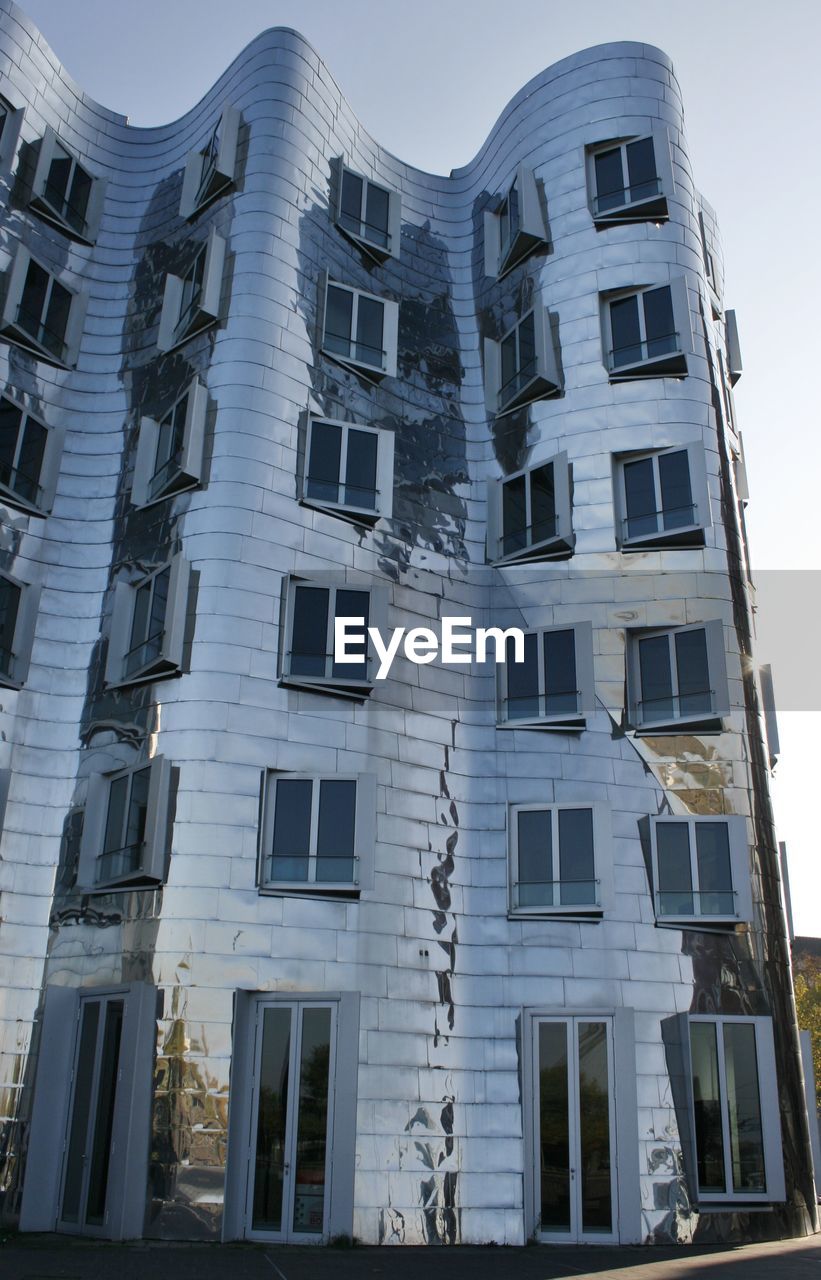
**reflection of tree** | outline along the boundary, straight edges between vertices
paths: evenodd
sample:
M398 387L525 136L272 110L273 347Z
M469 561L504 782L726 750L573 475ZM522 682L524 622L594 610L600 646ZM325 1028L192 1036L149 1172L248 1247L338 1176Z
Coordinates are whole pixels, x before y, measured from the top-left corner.
M303 1059L301 1075L297 1158L298 1168L298 1181L324 1183L325 1150L326 1145L329 1065L330 1045L326 1041L314 1047L309 1056Z

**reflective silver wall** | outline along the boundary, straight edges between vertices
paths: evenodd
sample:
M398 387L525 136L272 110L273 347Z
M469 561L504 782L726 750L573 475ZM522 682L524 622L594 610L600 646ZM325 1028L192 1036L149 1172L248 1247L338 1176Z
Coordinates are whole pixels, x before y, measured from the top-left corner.
M763 725L751 649L750 584L732 460L739 444L728 411L720 252L713 213L694 188L677 83L669 59L655 48L625 42L584 51L543 72L510 102L475 160L444 178L403 166L363 130L310 45L287 29L262 33L188 115L164 128L138 129L90 101L68 77L26 17L6 0L0 6L0 92L24 112L20 144L34 143L49 125L107 186L96 244L77 244L32 215L19 191L19 152L0 174L2 269L19 242L89 297L77 369L59 370L5 341L0 343L3 389L66 434L52 514L39 518L2 507L1 570L42 587L28 680L1 697L0 766L11 770L2 841L0 924L5 1214L14 1219L20 1200L43 987L153 982L164 996L158 1021L146 1235L218 1238L222 1230L235 992L360 992L353 1234L370 1243L524 1242L528 1227L522 1087L525 1011L579 1014L634 1010L637 1132L619 1135L619 1168L635 1185L635 1216L621 1224L623 1240L740 1239L810 1230L814 1211ZM493 677L478 669L397 664L364 702L286 688L277 680L283 574L349 570L390 586L390 625L418 625L454 613L532 626L592 622L597 702L581 734L497 730ZM663 1021L684 1012L773 1015L788 1200L768 1214L699 1213L689 1194ZM351 902L257 891L260 778L264 771L377 775L374 884ZM511 803L598 803L610 813L613 901L598 922L516 918L509 911L507 822ZM754 922L731 933L657 928L639 821L663 812L748 818ZM75 887L82 817L91 774L160 754L177 770L168 874L157 888L85 896ZM723 618L731 708L722 733L636 737L625 712L625 631ZM701 440L713 517L704 546L622 554L616 547L612 455ZM181 549L195 573L181 676L115 690L103 680L116 583ZM298 503L306 412L381 426L395 435L394 514L369 531ZM487 481L525 466L537 449L567 453L573 468L574 557L559 567L486 568ZM686 376L611 383L602 359L601 293L662 282L685 276L694 338ZM675 186L667 220L597 229L590 216L584 147L599 140L643 135L661 124L670 131ZM208 389L203 484L143 510L129 502L140 417L162 413L196 374ZM318 301L322 274L399 302L398 373L375 387L320 355ZM538 289L552 317L564 392L494 421L485 408L482 341L505 333ZM156 348L166 273L182 274L213 227L228 241L221 322L166 355ZM401 255L377 266L337 230L330 207L332 161L337 158L402 195ZM550 246L497 281L484 274L483 216L509 187L519 163L533 169L545 199ZM178 215L186 157L205 145L227 102L241 112L235 187L190 223ZM715 266L716 291L706 281L700 213Z

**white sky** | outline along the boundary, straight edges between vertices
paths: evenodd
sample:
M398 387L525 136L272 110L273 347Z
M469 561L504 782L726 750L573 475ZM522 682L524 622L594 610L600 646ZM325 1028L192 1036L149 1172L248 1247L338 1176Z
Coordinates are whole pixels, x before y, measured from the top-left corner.
M673 57L683 92L690 152L698 185L719 214L726 250L726 299L737 311L746 371L735 392L752 496L746 517L756 570L821 569L819 524L812 518L821 463L821 439L808 376L818 364L816 316L820 272L816 217L821 197L818 150L821 3L804 0L684 0L678 4L645 0L295 0L20 0L74 78L95 99L140 124L169 123L196 102L246 44L264 28L281 24L299 29L322 55L363 125L400 158L428 171L447 172L472 158L510 97L533 75L569 53L596 43L630 38L658 45ZM773 787L779 836L788 843L796 932L821 935L821 863L814 795L821 754L821 697L816 687L805 687L807 710L780 711L781 754ZM767 618L758 658L773 661L776 694L792 682L782 706L801 707L801 686L793 673L814 656L815 635L802 656L794 646L796 602L818 608L820 578L802 574L800 591Z

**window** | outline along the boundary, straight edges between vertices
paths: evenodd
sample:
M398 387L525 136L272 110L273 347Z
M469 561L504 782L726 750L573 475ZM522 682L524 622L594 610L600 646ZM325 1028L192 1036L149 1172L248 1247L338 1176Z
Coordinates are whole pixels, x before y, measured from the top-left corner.
M488 482L488 559L492 562L509 562L544 559L568 554L573 549L574 539L571 523L571 503L570 470L566 453L562 453L510 476Z
M167 848L171 770L170 762L159 756L147 762L92 775L89 780L78 868L77 886L85 893L159 882L164 879Z
M76 158L59 139L52 128L47 127L40 142L32 185L31 206L42 217L75 239L90 243L94 242L98 230L105 190L105 182L93 176Z
M506 661L498 666L499 694L499 726L510 728L543 728L563 730L582 730L585 726L585 716L592 710L594 687L593 679L592 628L590 623L578 623L572 626L558 626L526 632L524 636L524 662L515 663L513 639L507 640Z
M0 166L7 167L13 162L22 123L24 112L22 108L14 109L7 99L0 98Z
M625 550L668 545L704 545L704 531L711 523L704 450L700 442L641 454L623 455L618 462L616 482L617 536L620 546Z
M307 504L361 522L374 524L380 517L389 517L392 511L394 439L393 432L335 420L310 417L308 424L305 473L303 484L303 501Z
M377 627L384 636L386 629L386 594L384 588L332 584L317 578L308 579L292 576L286 579L284 597L284 640L280 662L280 678L286 684L339 693L345 696L367 696L372 686L376 658L369 641L361 648L361 661L341 663L334 662L334 621L336 617L364 618L363 633L370 627ZM355 656L358 650L351 640L347 650Z
M207 241L198 246L194 257L183 276L168 274L166 281L157 344L160 351L168 351L211 325L219 318L226 247L226 241L212 229Z
M609 838L606 813L598 806L525 804L512 807L510 816L511 910L517 914L554 914L600 916L606 899L610 898L609 885L604 885L599 872L609 860L604 851Z
M683 375L687 373L686 353L692 350L689 304L686 281L682 278L676 278L666 285L610 296L606 301L604 311L605 348L611 380L646 376Z
M49 428L18 404L7 397L0 397L0 501L28 512L43 513L50 510L53 501L63 440L63 432Z
M780 1136L780 1119L771 1018L693 1015L689 1017L689 1041L692 1135L694 1139L697 1192L699 1203L730 1201L775 1201L785 1199Z
M705 273L707 280L713 291L717 294L718 290L714 259L712 254L709 249L705 221L703 212L699 211L698 215L699 227Z
M205 424L208 396L207 389L195 377L182 394L159 420L143 417L140 426L131 496L132 503L137 506L146 506L181 490L194 487L200 483L202 475Z
M0 574L0 686L15 688L21 687L27 679L39 601L39 589L5 574Z
M723 716L729 714L729 700L724 649L724 629L720 619L701 624L657 631L637 632L630 637L628 653L628 683L631 723L635 729L650 732L679 731L680 727L704 730L721 729Z
M486 337L484 345L486 406L491 414L500 415L542 398L556 394L560 389L560 377L548 318L545 308L538 304L520 320L498 342Z
M727 369L731 385L735 386L741 376L743 368L737 322L736 312L732 308L725 311L725 329L727 360Z
M204 148L190 153L187 159L184 173L180 203L180 214L183 218L190 219L209 203L224 192L234 183L236 174L238 136L241 119L239 111L234 106L226 105Z
M397 367L398 303L331 281L326 278L321 294L325 304L322 309L321 342L323 352L343 365L377 380L385 376L396 377Z
M751 920L752 908L746 818L735 815L726 817L687 817L659 816L650 819L651 851L656 920L658 924L689 925L701 928L720 928Z
M588 178L594 223L604 226L616 222L629 222L645 220L666 220L668 216L668 198L673 193L673 178L669 137L666 130L661 128L646 136L597 144L588 150Z
M485 275L500 277L537 249L547 247L548 239L544 216L533 171L520 164L510 187L495 212L486 212L484 216Z
M0 327L8 338L35 353L38 357L61 366L72 366L76 363L83 326L87 298L85 292L76 293L66 287L22 246L18 245L9 275L5 302L0 320Z
M337 204L335 214L336 224L349 238L380 263L390 257L398 258L400 254L401 212L401 199L399 194L384 187L345 167L341 161L336 161L339 175Z
M349 894L367 886L371 879L375 821L375 779L373 775L318 777L270 772L266 777L260 850L260 884L262 888Z
M121 580L116 586L105 678L108 685L125 685L178 674L182 664L190 571L189 563L179 554L132 584Z

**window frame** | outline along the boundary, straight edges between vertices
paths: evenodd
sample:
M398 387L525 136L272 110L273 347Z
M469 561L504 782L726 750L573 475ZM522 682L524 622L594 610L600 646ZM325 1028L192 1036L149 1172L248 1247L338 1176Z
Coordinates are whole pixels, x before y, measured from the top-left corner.
M91 774L88 778L88 787L77 872L77 887L84 894L107 893L139 888L152 888L165 881L171 810L171 763L166 757L158 755L149 760L142 760ZM138 868L106 879L96 878L96 869L100 859L106 855L102 853L112 784L123 777L131 778L127 799L130 806L134 776L145 769L150 769L144 836L141 846L144 850Z
M176 494L199 486L202 482L205 428L208 400L208 390L196 375L159 419L146 416L141 419L138 438L131 492L131 503L137 507L148 507ZM162 425L169 416L173 416L183 401L186 401L184 429L179 454L179 463L161 485L153 486L162 469L156 469L156 463ZM170 457L165 467L173 460Z
M585 620L526 629L524 634L537 636L537 696L542 709L546 695L543 635L548 633L572 631L574 635L574 652L577 686L577 710L573 713L543 714L516 719L507 716L508 692L508 664L504 662L497 665L497 729L554 730L560 732L579 732L587 728L587 717L592 714L595 694L592 623Z
M39 475L36 481L38 501L33 502L18 494L11 484L4 481L0 472L0 503L33 515L45 515L51 510L54 500L65 436L65 427L51 427L38 416L30 411L14 396L5 392L0 397L0 401L8 401L21 415L14 458L18 458L26 426L30 419L47 433Z
M486 408L492 417L502 417L535 401L557 395L561 392L562 386L548 313L537 297L533 305L497 340L485 337L484 342L484 375ZM518 332L522 325L532 314L534 321L535 370L532 377L516 391L502 400L504 389L501 384L502 344L515 332L519 349ZM518 367L516 377L521 376L522 369Z
M105 685L111 688L124 687L179 675L182 668L191 571L190 564L181 553L177 553L168 560L155 566L148 572L132 581L121 579L116 583L105 670ZM158 653L132 672L126 672L126 662L130 649L138 589L153 581L165 570L169 570L169 583L163 630Z
M549 248L549 240L534 171L524 164L519 164L503 196L498 199L494 210L486 210L484 214L484 275L501 279L537 250ZM505 244L501 243L504 211L508 208L514 188L518 191L519 211L519 226Z
M262 773L260 816L258 835L257 887L261 895L353 897L372 886L376 822L376 775L369 773L342 772L337 774L319 774L269 769ZM356 785L354 840L354 876L351 881L325 882L308 879L303 881L279 881L268 878L265 868L272 858L277 783L281 781L310 781L312 785L309 848L307 855L310 873L312 867L315 875L317 854L316 850L321 782L327 781L353 781Z
M689 373L687 356L693 352L693 342L688 283L684 276L676 276L666 281L609 291L602 294L602 335L604 363L611 382L663 376L682 377ZM633 297L637 298L663 288L669 289L675 332L668 336L677 338L676 350L655 356L643 356L638 360L616 366L613 362L613 338L611 316L611 305ZM640 336L639 342L629 345L643 348L648 344L644 303L637 307Z
M705 451L702 441L696 440L680 444L614 455L615 480L616 540L621 551L644 550L648 548L682 545L687 546L704 546L706 530L712 526ZM659 463L661 457L686 451L693 510L698 518L688 525L632 535L627 532L628 520L625 468L628 464L649 460L653 462L653 478L656 504L661 502L661 489ZM658 504L654 514L657 519L664 516L664 511Z
M612 830L609 809L598 801L583 802L571 801L548 802L536 801L508 805L508 917L521 919L558 918L594 922L601 919L612 905L614 892L612 846ZM547 812L551 814L553 872L558 868L561 851L559 833L559 812L567 810L585 810L591 812L592 822L594 877L596 897L594 903L582 903L522 905L517 902L517 891L520 881L518 873L518 814L522 812ZM562 881L558 879L551 882L553 886L561 887Z
M189 152L184 168L179 210L180 216L190 221L215 200L233 186L236 180L239 130L241 123L240 110L226 102L216 123L209 133L205 146ZM213 155L213 163L208 171L206 165L209 154ZM218 138L217 147L212 145Z
M330 606L340 591L356 591L369 593L368 627L377 627L383 636L387 633L387 587L379 583L340 582L337 577L291 573L284 576L281 603L281 619L278 676L281 685L313 692L323 692L356 699L364 699L372 691L379 662L371 641L367 638L367 679L361 680L345 676L333 677L333 644L335 609ZM290 672L290 663L296 592L298 586L330 591L326 633L325 673L316 676Z
M305 506L347 519L356 524L375 525L379 519L391 517L393 505L394 463L394 433L385 428L309 413L306 426L304 461L300 501ZM372 508L359 507L353 504L322 499L309 495L308 488L311 477L309 471L313 427L315 423L325 424L342 430L339 477L344 476L347 457L348 437L351 430L377 437L376 490L376 506ZM340 478L337 482L339 490L346 488L346 482Z
M530 462L527 466L505 476L488 479L487 486L488 518L487 529L487 558L491 564L509 564L561 558L573 553L575 535L572 525L572 471L566 450L549 457ZM504 487L521 477L525 478L526 520L525 534L532 532L532 473L552 464L554 480L555 530L553 536L529 543L523 548L508 552L504 551Z
M99 229L106 188L106 181L92 173L51 127L47 125L40 141L31 185L30 206L39 216L75 241L90 245L95 243ZM80 169L90 181L89 198L81 229L72 225L61 211L55 208L46 193L49 172L58 147L70 159L69 186L76 169Z
M12 644L9 654L8 670L4 670L0 662L0 688L19 689L24 686L28 678L40 598L40 584L26 583L4 570L0 575L0 579L9 583L19 591Z
M162 353L173 350L218 322L222 312L222 294L227 242L213 227L206 240L198 243L196 252L183 276L169 272L166 278L156 346ZM203 261L202 283L197 298L198 306L189 305L184 315L182 309L185 283L202 257Z
M655 627L627 630L627 689L630 726L637 735L662 735L696 731L703 732L720 732L723 728L723 721L730 713L729 690L724 642L724 624L719 618L672 627ZM713 703L713 710L680 716L663 717L657 721L647 721L638 713L642 700L635 695L641 691L639 659L639 641L664 636L668 639L668 651L670 655L671 699L674 703L678 698L678 675L675 658L675 636L680 633L703 630L705 635L708 674L711 686L709 690Z
M343 235L380 265L390 258L400 259L401 225L401 193L383 183L370 178L346 163L341 156L334 161L335 173L335 196L332 215L334 223ZM367 207L368 188L374 187L388 195L388 213L387 246L383 246L361 233L357 233L343 223L342 201L344 176L347 172L362 182L362 192L360 206L360 228L367 225L365 220Z
M323 355L341 366L374 383L379 383L385 377L395 378L397 373L398 324L399 304L395 301L331 278L328 272L323 271L320 281L318 316L318 333L319 347ZM367 298L383 306L383 322L382 333L384 364L379 367L329 349L326 343L326 324L328 291L330 286L350 293L353 298L351 318L351 336L346 340L352 345L357 345L354 336L360 298Z
M654 915L658 927L690 928L724 932L752 919L752 900L747 819L741 815L658 814L650 817L649 822ZM709 823L723 823L727 827L731 880L735 909L732 913L666 912L660 911L660 879L658 857L658 832L661 827L673 824L686 825L688 829L688 844L693 902L693 906L703 893L729 891L703 891L699 889L698 860L696 830L699 824Z
M662 222L669 219L668 201L675 192L670 133L665 126L657 126L643 133L590 143L586 148L586 168L589 208L594 224L599 228L613 224L652 221ZM626 148L630 145L648 139L652 140L658 190L655 194L635 201L627 200L606 210L599 211L596 203L600 199L596 179L596 157L618 148L621 156L622 181L628 173ZM631 189L625 185L620 189L626 195Z
M16 248L7 277L6 295L0 319L0 329L6 339L34 354L36 358L59 368L73 368L77 363L88 299L86 291L77 291L64 284L52 270L20 243ZM70 295L69 311L64 333L62 337L62 352L59 356L46 347L19 322L19 313L22 303L29 267L33 263L49 276L48 299L55 283L59 285Z

